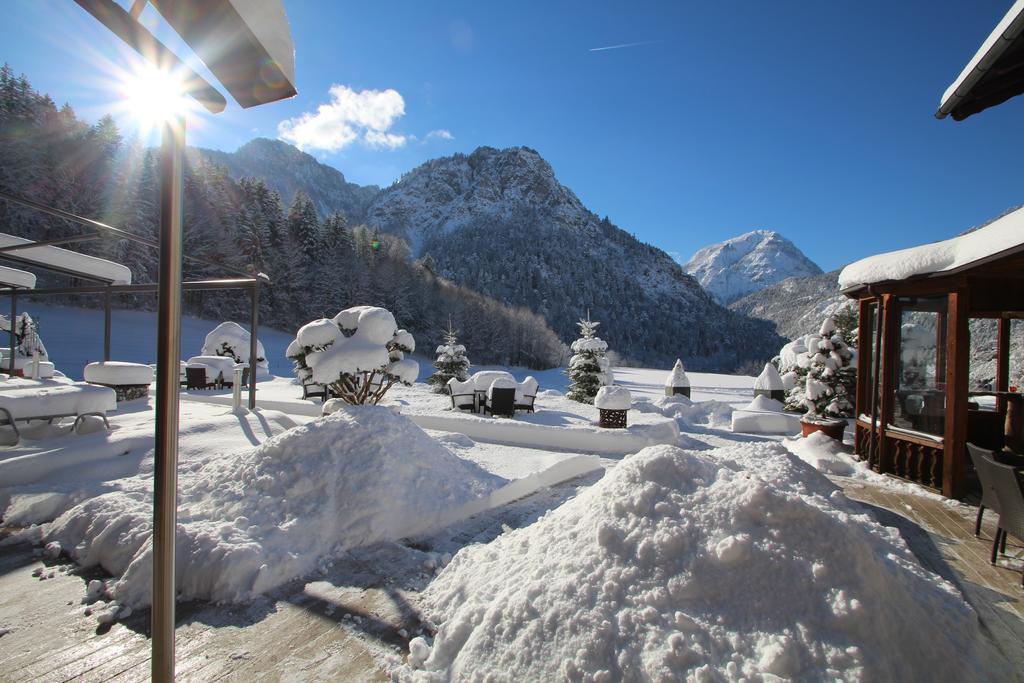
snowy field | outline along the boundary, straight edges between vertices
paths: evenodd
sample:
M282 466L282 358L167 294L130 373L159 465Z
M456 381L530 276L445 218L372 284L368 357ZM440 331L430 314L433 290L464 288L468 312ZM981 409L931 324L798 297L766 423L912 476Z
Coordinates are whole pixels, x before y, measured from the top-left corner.
M953 680L996 680L1007 676L1006 663L981 634L976 616L953 585L920 566L897 531L880 525L824 475L850 477L929 496L923 489L872 473L851 457L849 443L732 432L731 413L751 403L753 377L689 373L694 398L664 397L665 369L615 368L617 381L634 394L628 430L601 430L595 408L566 400L563 371L508 369L519 380L531 374L540 382L535 414L506 419L452 412L449 399L421 384L394 388L381 406L348 407L321 419L319 402L301 400L301 388L287 374L258 382L259 410L233 412L227 391L186 392L182 404L179 480L178 584L182 598L243 604L295 580L315 581L357 549L390 548L385 554L414 555L482 519L550 490L550 507L490 536L444 545L427 553L437 576L413 599L427 626L400 652L380 651L378 664L398 680L439 681L484 678L497 671L519 680L619 680L629 672L646 679L865 679L922 677ZM20 445L0 448L0 512L11 542L31 541L45 554L103 570L105 578L89 582L73 618L106 622L127 618L150 601L153 398L121 403L110 416L111 432L92 421L77 435L65 424L29 426ZM75 339L55 333L57 311L28 309L42 319L43 338L60 368L88 359L89 350L71 351ZM115 345L117 359L149 361L144 313L120 321L141 336ZM191 320L183 356L196 354L213 322ZM285 336L263 333L272 371L281 372ZM0 624L14 630L0 645L17 642L19 624ZM99 312L79 311L75 315L103 322Z

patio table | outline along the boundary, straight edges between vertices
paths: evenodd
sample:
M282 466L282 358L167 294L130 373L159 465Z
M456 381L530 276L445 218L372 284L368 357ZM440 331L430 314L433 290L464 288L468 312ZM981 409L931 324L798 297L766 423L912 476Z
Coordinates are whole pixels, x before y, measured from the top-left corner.
M512 374L504 371L480 371L470 376L469 381L473 383L474 389L474 412L481 412L483 404L486 398L487 391L495 380L500 379L507 379L514 382L515 380Z

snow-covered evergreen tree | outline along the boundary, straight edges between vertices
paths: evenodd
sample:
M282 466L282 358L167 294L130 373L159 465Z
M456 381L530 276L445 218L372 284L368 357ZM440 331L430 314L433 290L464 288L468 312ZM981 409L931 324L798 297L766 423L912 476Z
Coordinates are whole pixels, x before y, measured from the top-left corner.
M465 382L468 378L468 371L471 366L464 346L458 342L457 332L453 329L450 318L444 336L444 343L436 348L437 358L434 363L435 373L430 376L427 381L436 393L443 393L446 389L448 381L453 378Z
M804 336L801 340L804 350L795 355L795 363L790 371L792 387L786 396L786 407L791 410L804 411L819 418L848 417L854 412L853 399L855 395L856 369L853 350L849 347L849 340L843 338L843 332L837 329L835 321L830 315L823 323L818 333Z
M574 354L570 359L566 373L571 381L566 397L579 402L592 404L601 386L613 384L613 378L609 362L606 356L608 344L595 334L600 322L591 321L588 314L587 319L578 321L581 337L572 343L571 348Z
M39 335L37 324L27 312L23 312L17 317L15 325L15 351L17 356L30 357L35 353L42 360L48 360L47 352ZM7 317L0 315L0 331L10 332L10 324ZM0 345L9 349L9 343L5 340Z

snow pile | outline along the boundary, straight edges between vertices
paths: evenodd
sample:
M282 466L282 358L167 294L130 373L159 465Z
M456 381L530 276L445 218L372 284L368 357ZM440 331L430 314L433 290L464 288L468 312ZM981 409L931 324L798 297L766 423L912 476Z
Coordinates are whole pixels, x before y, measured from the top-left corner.
M754 389L759 390L776 391L785 389L782 378L775 366L770 363L766 363L763 371L756 379L754 383Z
M626 458L603 479L530 526L504 534L490 544L465 547L425 591L426 616L438 629L432 644L422 638L412 641L410 664L395 672L396 679L437 681L502 679L515 680L737 680L741 679L996 680L1011 675L1009 665L981 633L977 617L952 585L921 567L895 529L883 527L821 476L774 444L760 443L729 447L705 454L659 445Z
M713 400L701 401L695 401L682 395L660 397L652 401L646 400L637 400L632 407L641 412L654 412L674 419L683 426L700 425L715 427L723 427L728 426L733 410L732 406L727 403Z
M1024 244L1024 209L1018 209L977 230L947 240L872 256L853 263L844 268L839 277L839 288L843 289L888 280L901 280L914 276L951 270Z
M800 431L799 417L791 413L785 413L783 403L763 395L759 395L749 404L743 408L735 410L732 415L731 428L733 432L756 434L793 434Z
M238 363L249 363L251 336L250 332L237 323L229 321L220 324L206 336L200 354L204 356L228 356L232 358ZM264 348L261 342L257 338L257 375L269 375L269 365Z
M596 408L604 410L613 410L620 411L630 409L632 402L632 397L630 392L627 388L620 386L602 386L598 391L593 402Z
M842 476L854 476L858 469L850 453L850 449L841 442L828 436L821 431L817 431L804 438L788 439L785 444L789 451L818 470L825 473Z
M318 568L347 549L432 531L449 519L450 511L496 488L502 480L455 456L406 418L383 406L346 406L329 416L282 433L253 449L202 462L180 482L176 581L182 599L245 600ZM99 565L117 577L109 591L119 604L137 607L149 603L151 581L151 497L119 491L94 497L68 510L45 528L43 540L59 542L81 566Z
M689 379L687 376L681 359L678 358L672 370L666 379L665 386L670 388L683 387L689 387L690 385Z

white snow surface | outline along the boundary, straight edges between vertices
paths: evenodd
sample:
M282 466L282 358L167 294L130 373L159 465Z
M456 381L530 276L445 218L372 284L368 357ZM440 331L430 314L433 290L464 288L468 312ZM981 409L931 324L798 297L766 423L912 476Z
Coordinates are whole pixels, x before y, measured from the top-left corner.
M983 227L947 240L867 257L849 265L840 273L838 286L842 289L889 280L901 280L914 276L951 270L1024 244L1024 207L1011 212Z
M347 406L332 414L282 433L245 452L181 463L176 575L180 598L219 601L243 601L312 571L348 549L432 531L447 520L449 511L497 488L503 480L458 457L397 412L383 406ZM83 566L101 565L118 578L111 583L110 593L119 604L137 607L148 604L151 587L151 480L140 475L131 481L132 495L123 491L95 496L73 507L42 529L43 541L57 541Z
M0 283L11 286L30 289L35 287L36 283L36 275L30 272L5 266L0 266Z
M16 419L55 415L74 415L93 412L105 413L116 410L116 395L113 389L86 383L67 384L54 382L40 382L23 388L0 391L0 406L8 411Z
M632 396L629 390L622 386L613 386L600 386L594 400L594 406L599 409L610 410L628 410L632 405Z
M424 593L426 617L438 628L432 644L417 640L417 656L392 673L399 681L504 680L775 680L999 680L1011 675L1008 663L982 635L976 615L951 584L920 566L896 530L880 525L861 507L849 502L831 482L772 443L752 443L699 452L658 445L626 458L600 481L528 527L506 533L487 545L471 545L461 550Z
M778 434L793 435L801 430L798 414L782 412L784 407L781 402L771 399L763 395L758 395L745 407L736 410L732 413L731 426L733 432L756 434Z
M667 377L665 383L665 387L690 387L690 381L686 373L681 359L677 359L672 370Z

